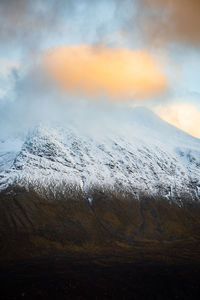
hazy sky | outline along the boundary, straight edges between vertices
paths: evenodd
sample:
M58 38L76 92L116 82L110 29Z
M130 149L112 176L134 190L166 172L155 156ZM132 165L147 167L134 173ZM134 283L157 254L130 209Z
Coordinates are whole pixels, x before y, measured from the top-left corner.
M142 105L150 107L165 120L200 138L200 0L77 0L0 0L0 114L5 113L7 102L10 110L23 109L23 105L31 105L35 97L48 98L48 93L52 95L52 89L59 91L67 99L89 99L89 101L110 101L114 104L122 102L126 105Z

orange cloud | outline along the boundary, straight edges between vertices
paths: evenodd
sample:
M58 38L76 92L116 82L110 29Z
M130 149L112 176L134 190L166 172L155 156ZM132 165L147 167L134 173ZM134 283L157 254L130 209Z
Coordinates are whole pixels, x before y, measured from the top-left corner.
M79 46L65 46L54 49L45 54L44 59L44 63L47 70L50 75L63 89L78 95L85 95L91 97L101 96L105 95L113 99L122 99L143 98L163 93L167 87L167 79L163 73L158 69L155 58L145 51L136 51L125 49L108 48L100 46L77 45Z
M198 138L200 138L200 112L194 105L190 104L183 103L181 104L172 104L165 107L162 107L155 109L156 113L163 119L169 123Z

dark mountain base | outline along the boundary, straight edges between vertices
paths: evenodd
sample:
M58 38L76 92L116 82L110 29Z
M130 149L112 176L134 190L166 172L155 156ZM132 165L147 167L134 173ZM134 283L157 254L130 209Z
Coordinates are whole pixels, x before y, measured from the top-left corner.
M0 280L1 284L0 299L165 299L199 299L200 293L199 285L200 277L200 204L196 202L191 202L185 197L176 200L177 205L159 197L155 198L140 195L140 201L135 199L133 195L109 192L94 191L89 195L93 199L91 205L85 196L77 192L55 197L42 197L34 192L28 192L17 188L0 193Z
M80 253L95 255L125 253L131 257L138 258L155 256L159 260L168 260L172 262L178 259L188 259L200 261L200 202L191 202L186 199L177 199L178 204L172 203L165 199L146 196L140 196L140 201L136 200L133 195L108 192L93 191L90 196L93 200L91 204L85 195L79 193L69 194L56 198L44 198L34 192L15 189L16 190L1 192L0 197L0 256L2 260L61 255Z

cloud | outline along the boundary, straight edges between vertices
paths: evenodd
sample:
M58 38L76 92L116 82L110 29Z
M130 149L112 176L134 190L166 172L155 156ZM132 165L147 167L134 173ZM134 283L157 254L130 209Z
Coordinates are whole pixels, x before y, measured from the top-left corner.
M111 31L114 26L113 23L115 23L114 16L115 0L108 1L104 0L101 1L95 0L14 0L0 0L0 37L1 47L13 47L13 49L19 48L26 51L34 51L48 46L49 42L52 45L56 40L59 44L62 40L71 39L86 40L87 38L95 41L101 39L104 35Z
M141 39L143 35L151 41L154 39L158 41L179 42L196 45L200 44L200 0L122 0L101 1L95 0L47 0L0 0L0 39L3 45L9 43L9 45L16 44L27 49L31 49L41 45L45 39L52 38L57 38L62 35L66 38L67 30L71 30L80 35L83 40L87 39L86 34L90 35L91 31L95 35L94 39L98 39L102 40L110 34L112 30L124 31L129 37ZM111 14L107 19L106 12L110 10L114 10L116 14ZM72 26L72 19L75 19Z
M160 42L179 42L191 45L198 46L200 45L200 0L138 0L139 8L138 12L139 22L143 31L148 39L152 40L152 36L156 40Z
M198 138L200 138L200 112L196 107L195 105L186 103L175 103L165 106L159 107L155 109L156 112L161 118L184 131Z
M18 61L14 61L3 58L0 57L0 97L0 101L2 101L6 95L12 88L18 76L18 69L20 68L20 64Z
M167 88L167 79L163 72L158 68L155 57L144 51L135 51L123 48L110 48L102 46L91 46L82 44L77 46L69 46L59 47L47 52L44 56L44 63L47 70L50 75L59 85L62 89L67 91L76 95L82 95L92 97L98 97L105 96L114 99L135 99L158 95L164 92Z
M20 47L26 50L34 49L40 46L45 39L48 39L48 37L52 37L54 33L61 34L61 30L63 23L62 24L64 15L66 20L69 16L74 14L78 5L81 0L77 1L69 0L50 0L46 1L42 0L0 0L0 40L2 44L1 46L12 45Z

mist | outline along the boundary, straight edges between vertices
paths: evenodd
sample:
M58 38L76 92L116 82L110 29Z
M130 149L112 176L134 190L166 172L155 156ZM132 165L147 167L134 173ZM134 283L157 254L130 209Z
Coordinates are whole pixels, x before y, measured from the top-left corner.
M105 99L101 98L101 100L95 99L89 99L80 95L76 96L61 90L57 87L56 83L49 78L47 74L43 73L40 67L34 69L30 69L27 74L17 79L10 93L10 98L8 94L6 99L0 101L0 139L6 139L11 137L24 139L29 132L31 130L40 125L49 127L60 126L64 128L76 127L80 132L96 136L104 134L106 130L117 130L117 122L120 118L124 118L123 113L129 106L128 100L123 103L119 101L114 103Z

